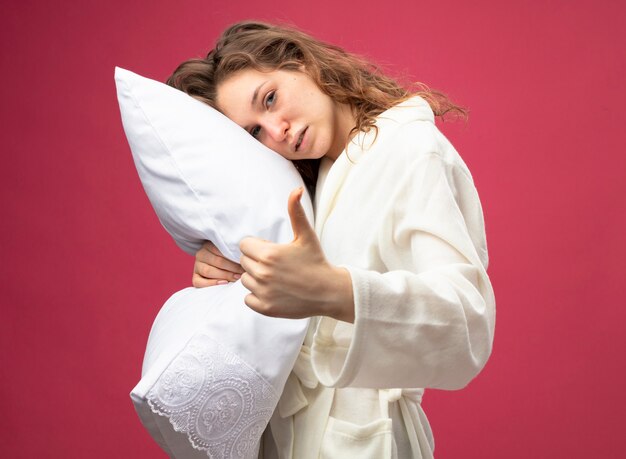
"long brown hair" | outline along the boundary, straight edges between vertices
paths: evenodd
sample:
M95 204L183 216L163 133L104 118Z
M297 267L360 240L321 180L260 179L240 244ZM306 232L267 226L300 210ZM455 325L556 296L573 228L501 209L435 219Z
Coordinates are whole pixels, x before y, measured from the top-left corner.
M323 92L339 103L349 104L357 121L348 137L359 131L368 131L375 127L375 119L379 114L414 95L419 95L429 103L435 115L441 117L450 112L465 117L466 111L449 100L447 96L416 82L416 89L410 91L382 73L377 66L363 58L345 51L340 47L322 42L292 27L273 25L261 22L243 21L228 27L218 39L215 47L204 59L197 58L184 61L167 80L168 84L216 108L216 87L235 72L248 68L262 71L285 70L299 71L302 66ZM315 186L319 164L318 160L297 160L293 162L309 188Z

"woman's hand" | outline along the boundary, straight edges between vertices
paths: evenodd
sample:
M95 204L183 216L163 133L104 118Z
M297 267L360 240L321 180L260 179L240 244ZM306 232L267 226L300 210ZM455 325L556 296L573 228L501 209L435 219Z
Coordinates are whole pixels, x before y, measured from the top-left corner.
M244 271L240 265L225 258L222 254L212 242L207 241L196 254L192 281L192 285L197 288L226 284L230 281L233 282L240 278Z
M288 202L288 208L295 240L287 244L278 244L252 237L245 238L239 243L242 254L240 261L245 272L241 278L242 284L252 292L245 299L245 303L254 310L267 316L290 318L299 318L323 315L350 322L354 322L354 305L351 276L346 269L333 266L326 259L314 230L310 225L300 201L304 188L299 188L291 192Z

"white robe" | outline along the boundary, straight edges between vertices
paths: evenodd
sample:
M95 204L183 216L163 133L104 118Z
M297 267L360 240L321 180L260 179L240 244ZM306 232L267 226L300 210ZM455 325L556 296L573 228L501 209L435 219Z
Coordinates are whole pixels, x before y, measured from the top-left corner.
M270 425L273 440L265 438L265 455L289 459L336 458L378 459L393 458L432 458L434 446L431 430L420 404L424 388L460 389L481 371L491 352L495 322L495 299L487 272L488 257L481 204L468 168L448 140L437 130L431 109L423 99L415 97L381 114L377 119L378 132L357 135L336 161L322 160L315 198L315 230L330 263L347 268L351 274L355 304L355 323L351 324L325 317L312 320L305 342Z

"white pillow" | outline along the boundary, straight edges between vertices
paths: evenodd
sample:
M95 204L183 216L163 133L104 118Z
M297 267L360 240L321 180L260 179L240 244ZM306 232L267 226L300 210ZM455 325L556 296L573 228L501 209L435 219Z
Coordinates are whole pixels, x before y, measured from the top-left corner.
M242 128L216 110L178 90L156 81L145 78L116 66L115 76L123 123L137 169L145 190L162 224L184 251L193 255L206 239L212 241L225 256L238 263L241 254L238 245L242 238L251 235L269 240L279 238L286 241L293 237L287 210L287 198L291 190L304 185L301 177L291 162L258 142ZM313 215L312 205L306 189L301 203L311 220Z
M309 321L268 318L245 306L244 297L249 293L239 281L231 284L200 289L189 288L173 295L159 312L152 327L145 354L141 380L131 392L131 398L142 422L159 445L173 458L212 457L256 457L260 437L268 422L301 347ZM289 191L304 184L292 163L260 144L241 128L212 108L171 87L116 67L115 78L123 124L142 183L161 222L182 249L193 254L206 239L213 241L226 257L238 262L240 255L238 244L243 237L250 235L278 242L289 242L293 237L287 210ZM312 221L312 206L305 188L301 203Z

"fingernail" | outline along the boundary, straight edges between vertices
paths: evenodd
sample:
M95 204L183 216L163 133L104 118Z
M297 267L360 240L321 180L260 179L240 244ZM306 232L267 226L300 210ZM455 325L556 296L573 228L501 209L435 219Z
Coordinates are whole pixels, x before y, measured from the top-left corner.
M226 280L219 280L218 282L217 280L217 285L221 285L228 284L228 281Z
M241 275L239 274L235 274L232 276L236 279L240 279L241 277Z

